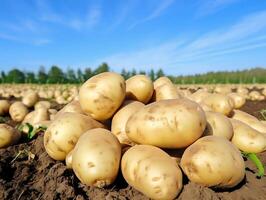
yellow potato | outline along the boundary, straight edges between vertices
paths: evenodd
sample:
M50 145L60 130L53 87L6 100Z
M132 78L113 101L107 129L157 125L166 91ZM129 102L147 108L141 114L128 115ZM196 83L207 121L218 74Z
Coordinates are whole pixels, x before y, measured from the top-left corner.
M266 125L262 123L255 117L243 111L238 110L234 110L233 112L232 119L235 119L243 122L247 124L251 127L257 130L258 131L266 134Z
M16 102L14 103L10 106L9 113L12 119L13 120L17 122L22 122L25 117L28 113L28 110L26 106L21 102Z
M181 159L181 167L184 173L186 174L190 181L209 187L226 188L230 188L235 186L242 181L245 175L245 164L240 152L231 142L224 138L216 136L206 136L198 140L186 149Z
M35 105L35 102L36 104L39 98L38 93L33 91L29 91L23 96L22 101L22 103L28 107L31 107Z
M156 79L153 84L154 84L154 89L156 89L161 86L165 84L170 84L171 86L172 82L169 78L165 77L161 77L157 79Z
M67 155L65 161L66 165L68 169L72 169L72 160L73 150L71 150Z
M130 116L136 112L143 107L144 107L144 104L140 102L136 101L125 101L123 105L114 116L112 120L111 128L111 132L117 137L121 144L127 144L132 145L133 142L130 140L126 134L125 127L126 129L126 124Z
M234 108L239 108L243 106L245 104L246 100L244 96L240 94L235 93L231 93L227 95L233 100L234 104Z
M178 148L187 147L195 141L202 136L204 130L206 125L206 118L204 112L200 106L196 103L192 101L184 99L176 99L174 100L164 100L147 105L139 110L134 114L130 117L126 125L126 133L129 138L133 141L140 144L148 144L164 148Z
M121 147L119 142L117 138L109 131L101 128L97 128L88 131L83 134L78 141L73 151L72 156L72 167L74 172L81 182L89 186L104 187L109 185L114 182L119 170L121 155Z
M88 116L76 113L70 113L66 112L61 115L54 120L52 122L49 126L44 135L44 145L47 153L51 157L56 160L65 160L66 156L75 146L80 136L85 132L90 129L96 128L103 127L103 125Z
M153 84L150 78L144 75L136 75L126 80L126 97L127 99L139 101L145 104L149 102L152 96L153 92Z
M234 132L233 138L232 139L232 143L236 146L241 150L245 152L252 153L258 153L262 152L266 150L266 135L254 129L248 125L238 120L232 119L231 118L231 122L233 126Z
M14 128L6 124L0 124L0 148L4 148L17 143L19 140L21 136L20 132Z
M124 78L120 75L112 72L105 72L92 77L83 84L80 89L79 96L80 104L83 111L87 114L91 115L94 119L99 120L106 120L112 117L113 115L123 102L124 98L125 98L126 90Z
M45 107L43 108L50 109L51 107L51 103L48 101L38 101L34 106L35 110L39 108Z
M169 99L177 99L181 97L176 88L172 83L168 84L164 84L160 86L155 89L153 97L153 101L157 101Z
M82 109L78 100L75 100L71 102L64 106L61 110L54 114L56 115L54 116L55 118L61 114L66 112L70 112L82 114L85 114Z
M229 140L231 140L231 139L233 135L233 129L232 125L230 121L227 117L220 113L214 112L205 112L207 121L207 126L204 132L204 135L211 135L223 137Z
M127 183L150 198L157 200L170 200L175 198L180 192L182 188L182 173L177 163L166 153L162 150L156 147L149 145L135 145L125 152L122 158L121 165L122 173Z
M8 100L0 100L0 116L2 116L8 113L10 106L10 104Z

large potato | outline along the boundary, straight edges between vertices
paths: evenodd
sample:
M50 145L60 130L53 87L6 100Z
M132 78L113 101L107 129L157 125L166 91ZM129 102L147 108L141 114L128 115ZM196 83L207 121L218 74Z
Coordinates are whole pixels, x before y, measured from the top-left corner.
M231 139L233 135L233 129L232 125L230 121L227 117L220 113L214 112L205 112L207 121L207 125L205 131L204 130L204 135L213 135L223 137L229 140L231 140Z
M175 198L180 192L182 188L182 173L177 163L166 153L162 150L156 147L148 145L135 145L125 152L122 158L121 164L122 172L123 176L129 185L130 185L150 198L157 200L170 200Z
M202 135L206 125L206 118L204 112L198 104L189 100L183 99L177 99L173 100L164 100L150 104L142 108L130 117L126 125L126 133L129 138L133 141L140 144L147 144L154 145L159 147L168 148L179 148L186 147L190 145Z
M67 112L62 114L54 120L52 122L49 126L44 135L44 145L47 152L49 156L56 160L65 160L66 156L75 146L80 136L85 132L90 129L96 128L103 127L103 125L88 116L76 113L69 113Z
M234 110L232 118L243 122L247 124L251 127L257 130L258 131L266 134L266 125L264 124L255 117L245 112L238 110Z
M132 142L128 137L125 130L127 121L128 121L129 117L143 107L144 107L144 104L140 102L136 101L125 101L123 105L114 116L112 120L111 128L111 132L115 135L122 144L132 144Z
M35 102L36 104L39 98L38 93L34 91L29 91L23 96L22 101L22 103L28 107L30 107L34 106Z
M101 128L90 130L83 134L78 141L73 151L72 156L72 167L74 172L81 182L89 186L104 187L110 185L115 179L118 173L119 168L120 164L121 154L121 147L119 142L115 136L109 131Z
M7 147L16 143L17 143L21 136L20 132L12 127L6 124L0 124L0 148L2 148Z
M185 174L186 174L190 181L209 187L230 188L235 186L242 181L245 175L245 164L240 152L231 142L224 138L216 136L206 136L198 140L186 149L181 159L181 166Z
M25 117L28 113L29 112L26 106L21 102L16 102L14 103L10 106L9 113L12 119L13 120L17 122L22 122Z
M2 116L6 114L7 113L8 113L10 106L10 104L8 100L0 100L0 116Z
M266 150L266 136L258 131L254 129L248 125L238 120L232 119L231 118L231 122L233 126L234 132L233 138L232 139L232 143L236 146L241 150L245 152L252 153L258 153L262 152Z
M145 104L148 103L152 96L153 92L153 84L150 78L144 75L136 75L126 80L126 98L132 100L136 100L141 102Z
M231 93L227 95L233 100L234 104L234 108L238 108L242 107L245 103L246 102L246 98L242 95L237 93Z
M207 106L211 107L211 108L213 111L221 113L228 116L229 115L230 115L234 107L233 100L229 97L225 95L219 94L211 94L209 95L203 99L203 101Z
M94 119L99 120L106 120L112 117L113 115L122 103L125 97L126 91L125 82L124 78L120 75L112 72L105 72L92 77L83 84L80 89L79 96L80 104L83 111L87 114L91 115Z

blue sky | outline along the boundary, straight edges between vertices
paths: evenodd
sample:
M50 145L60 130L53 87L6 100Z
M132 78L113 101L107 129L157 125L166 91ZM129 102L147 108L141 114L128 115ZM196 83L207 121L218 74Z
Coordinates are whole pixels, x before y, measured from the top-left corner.
M200 73L209 71L230 70L249 68L255 66L266 66L266 1L262 0L0 0L0 70L7 70L17 67L21 69L30 71L38 69L41 64L47 68L54 64L59 65L62 69L73 68L82 68L89 67L94 68L103 62L107 62L112 69L119 72L122 68L144 70L163 68L167 74L175 75Z

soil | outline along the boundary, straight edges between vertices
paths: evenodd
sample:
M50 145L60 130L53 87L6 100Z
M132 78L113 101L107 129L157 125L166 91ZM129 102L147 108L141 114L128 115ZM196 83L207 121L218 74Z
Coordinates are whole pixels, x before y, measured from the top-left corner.
M33 200L69 199L76 199L81 200L85 199L104 200L102 199L111 200L117 199L122 200L130 200L149 199L128 185L120 173L114 184L108 188L102 189L86 186L80 183L72 171L66 168L64 162L56 161L52 160L47 154L43 146L43 133L39 133L38 137L27 143L23 142L5 149L0 149L0 199L7 200L17 199L20 200ZM253 200L266 200L266 178L265 176L260 179L256 178L256 169L250 161L246 161L246 178L239 185L234 188L226 190L218 190L204 187L190 182L184 177L184 187L177 199L181 200L185 200L189 199L194 200L202 199L223 200ZM258 102L249 102L241 109L255 116L261 118L259 111L266 108L266 101ZM258 155L264 164L266 164L266 152ZM21 152L19 156L16 155Z

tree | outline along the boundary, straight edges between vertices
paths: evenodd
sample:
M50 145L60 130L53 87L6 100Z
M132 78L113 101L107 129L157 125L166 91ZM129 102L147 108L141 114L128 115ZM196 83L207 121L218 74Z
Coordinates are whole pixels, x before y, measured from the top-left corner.
M26 83L35 83L35 74L32 72L27 72L26 75Z
M127 71L123 68L121 72L121 74L124 78L126 81L129 77L130 79L130 72Z
M103 63L95 69L93 74L96 75L100 73L107 72L109 71L109 67L107 63Z
M51 67L48 73L48 82L51 83L63 83L64 81L64 74L62 70L58 67L54 65L54 66Z
M146 75L146 72L142 70L140 70L139 74Z
M84 79L87 80L93 76L93 72L92 72L91 68L85 68L84 73Z
M159 77L165 76L165 75L162 69L161 68L157 71L156 75L156 79L161 78Z
M76 75L73 69L68 69L66 75L67 77L66 78L68 83L76 83L77 81Z
M156 80L155 79L155 73L153 69L151 69L149 73L149 76L152 81Z
M83 83L84 81L84 76L80 68L79 70L78 68L77 73L77 78L79 83Z
M25 81L25 76L23 72L17 69L14 69L10 71L9 72L6 78L7 78L7 82L10 83L24 83Z
M135 76L137 73L135 69L133 68L130 74L130 78L132 76Z
M5 83L6 81L6 75L4 71L2 71L1 74L1 83Z
M46 73L45 68L44 66L40 66L39 70L37 75L38 83L45 84L43 83L47 83L47 81L48 77Z

